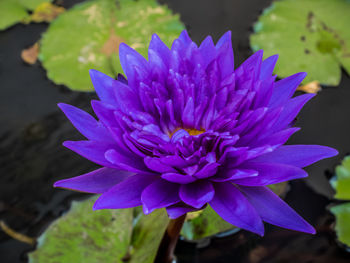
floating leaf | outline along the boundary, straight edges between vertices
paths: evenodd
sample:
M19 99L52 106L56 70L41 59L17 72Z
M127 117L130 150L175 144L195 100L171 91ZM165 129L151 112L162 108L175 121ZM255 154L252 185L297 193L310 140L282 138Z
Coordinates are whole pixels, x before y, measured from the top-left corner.
M41 49L39 57L47 71L48 77L56 83L65 85L74 90L85 91L93 90L88 73L88 69L95 69L114 77L122 71L117 54L119 44L124 41L143 55L147 57L147 48L152 34L156 33L169 45L184 28L179 19L178 15L174 15L167 7L158 5L156 0L141 0L137 1L129 0L92 0L75 6L61 15L51 23L41 42Z
M346 156L341 165L337 166L335 170L336 174L334 178L331 181L332 186L335 188L336 193L335 198L342 200L350 200L350 156ZM348 202L343 204L335 206L330 209L333 214L335 215L336 219L336 224L335 229L339 240L346 245L350 246L350 202Z
M22 50L21 55L22 60L27 63L30 64L35 64L37 60L37 58L39 51L39 45L40 44L36 43L30 47L26 49Z
M342 163L342 165L337 166L335 171L336 175L335 179L333 179L332 184L336 191L335 198L342 200L350 200L350 156L346 156L348 157L345 157Z
M350 202L349 202L330 208L331 212L335 215L336 219L336 224L335 228L337 235L338 239L343 243L349 246L350 246Z
M133 213L132 209L92 211L92 205L95 200L95 198L82 202L74 202L70 211L52 224L39 240L38 249L29 255L31 263L54 263L59 262L90 263L102 262L107 263L120 262L127 252L131 238L132 228L132 217Z
M160 243L169 220L164 210L157 210L147 216L140 213L135 213L138 209L101 210L97 211L92 211L92 206L97 197L95 197L82 202L74 202L70 211L53 223L39 239L39 244L37 250L29 254L30 263L54 263L58 262L91 263L101 262L106 263L124 262L133 263L153 263L155 257Z
M128 263L153 263L160 243L169 222L168 217L164 209L158 209L148 215L144 215L141 211L140 217L137 221L133 230L132 238L130 255Z
M28 11L32 11L33 10L39 5L45 2L49 2L52 0L0 0L0 8L1 12L0 21L0 30L6 29L7 28L15 24L28 19L30 15L29 15Z
M234 226L227 222L222 219L209 205L199 215L191 219L185 221L181 234L184 237L189 240L198 240L207 237L235 228Z
M346 0L281 0L273 3L271 7L267 8L263 13L254 27L255 32L250 39L253 50L263 49L265 58L276 53L280 55L278 65L275 72L279 77L286 77L297 72L306 71L308 75L304 83L306 83L316 80L323 84L330 85L338 85L341 77L341 65L350 74L350 30L348 29L350 22L350 2Z

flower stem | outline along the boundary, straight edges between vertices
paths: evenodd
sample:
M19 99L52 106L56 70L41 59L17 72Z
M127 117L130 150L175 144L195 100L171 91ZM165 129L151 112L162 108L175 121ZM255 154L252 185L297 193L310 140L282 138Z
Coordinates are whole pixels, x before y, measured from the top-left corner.
M170 220L170 221L160 244L155 261L155 263L170 263L173 261L174 257L174 251L183 225L186 217L186 214L178 218Z

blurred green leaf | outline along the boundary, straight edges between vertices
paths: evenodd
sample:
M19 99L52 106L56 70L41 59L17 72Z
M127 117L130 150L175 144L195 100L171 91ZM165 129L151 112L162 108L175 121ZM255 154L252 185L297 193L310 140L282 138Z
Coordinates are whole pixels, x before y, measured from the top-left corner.
M92 91L93 87L88 74L88 69L96 69L113 77L122 72L118 56L118 47L121 42L125 42L147 58L147 47L153 33L157 33L168 46L179 34L184 28L177 15L173 15L167 7L159 5L156 0L141 0L137 1L129 0L93 0L79 4L62 14L51 23L41 42L41 49L39 57L47 71L48 77L57 84L63 84L74 90L83 91Z
M15 24L23 21L29 18L30 15L29 15L28 11L32 11L39 5L45 2L51 2L51 0L0 0L0 8L1 12L0 19L0 30L6 29L7 28Z
M336 219L336 224L335 228L337 235L338 239L343 243L349 246L350 246L350 202L349 202L330 208L331 212L335 215Z
M350 156L346 156L348 157L345 157L341 165L337 166L335 172L336 172L336 176L335 177L332 181L332 185L336 191L335 198L342 200L350 200Z
M71 210L52 224L40 238L37 250L29 254L30 263L94 263L98 262L109 263L121 262L138 263L153 263L157 250L169 221L164 209L155 211L149 215L143 215L139 208L131 209L106 210L92 211L92 206L97 197L94 197L82 202L73 202Z
M189 240L198 240L207 237L235 228L234 226L224 220L208 205L204 210L192 219L188 219L184 224L181 234L184 237ZM196 213L198 212L193 212Z
M307 83L315 80L327 85L338 85L341 77L341 65L350 75L350 30L348 29L350 22L350 2L346 0L281 0L273 3L269 8L265 9L263 13L254 27L255 33L250 36L251 48L255 51L260 49L264 49L264 58L276 54L280 54L275 73L280 77L286 77L297 72L305 71L309 74L303 83Z
M335 190L336 191L335 198L341 200L350 200L350 156L346 156L342 162L342 164L337 166L335 170L336 175L332 178L331 183ZM335 228L338 238L341 242L349 246L350 246L350 202L342 204L330 208L331 212L335 215L336 219L336 223Z

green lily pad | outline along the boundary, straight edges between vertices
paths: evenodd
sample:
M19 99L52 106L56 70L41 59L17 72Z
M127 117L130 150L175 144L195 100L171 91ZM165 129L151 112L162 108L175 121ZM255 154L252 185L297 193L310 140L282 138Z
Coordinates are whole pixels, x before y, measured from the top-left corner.
M339 241L349 246L350 246L350 202L349 202L330 208L331 212L335 215L336 219L336 224L335 228Z
M184 237L189 240L198 240L235 228L232 224L229 223L224 220L208 205L205 209L192 219L187 219L184 224L181 234ZM198 213L197 211L193 213Z
M334 188L336 192L335 197L336 199L345 200L350 200L350 156L346 156L348 157L345 157L341 165L337 166L335 171L336 173L336 177L332 181L332 185Z
M350 75L350 31L348 27L350 23L350 2L346 0L281 0L273 3L269 8L265 9L263 13L254 27L254 34L252 34L250 40L253 51L264 49L264 58L279 53L278 65L274 72L280 77L286 77L297 72L306 71L308 75L304 82L318 81L323 84L328 85L338 85L341 78L341 65Z
M350 200L350 156L346 156L341 165L338 165L335 170L336 175L332 178L331 183L335 190L336 191L335 198L341 200ZM331 212L335 215L336 219L336 223L335 228L338 238L341 242L349 246L350 246L350 202L342 204L330 208Z
M102 210L96 211L92 211L92 206L97 197L95 197L82 202L74 202L70 211L52 224L40 238L37 250L29 254L30 263L91 263L101 262L106 263L124 262L135 263L153 263L158 248L168 223L168 219L164 210L158 210L147 216L135 213L136 209Z
M122 72L118 56L118 47L121 42L125 42L143 55L147 57L147 49L152 34L157 33L168 46L179 34L185 28L179 20L179 16L174 14L165 6L159 5L156 0L140 0L136 1L130 0L92 0L77 5L61 15L51 23L41 42L41 49L39 57L47 71L48 77L57 84L63 84L73 90L82 91L92 91L93 87L88 74L88 69L96 69L113 77Z
M153 263L160 243L162 239L164 233L169 223L169 219L164 209L158 209L148 215L144 215L141 211L136 223L133 229L131 244L130 259L127 263Z
M0 8L1 12L0 21L0 30L1 30L5 29L15 24L26 20L30 16L28 12L28 11L32 11L39 5L45 2L51 2L51 0L0 0Z

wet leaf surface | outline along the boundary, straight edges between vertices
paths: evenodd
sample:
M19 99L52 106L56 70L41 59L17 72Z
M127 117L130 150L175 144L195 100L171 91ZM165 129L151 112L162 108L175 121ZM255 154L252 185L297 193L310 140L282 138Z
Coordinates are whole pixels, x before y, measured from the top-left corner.
M92 211L92 206L97 197L94 197L82 202L73 202L71 209L64 215L53 223L38 240L38 245L37 250L29 254L29 262L34 263L53 263L57 262L94 263L98 262L111 263L118 262L141 263L153 263L159 245L169 220L164 210L157 210L149 215L143 215L141 210L137 208L133 209L105 210Z
M29 254L30 262L35 263L74 262L78 263L115 262L121 262L128 249L131 237L133 209L129 209L92 211L92 205L96 197L82 202L74 202L70 211L52 224L43 235L39 238L37 250Z
M251 37L251 47L255 50L264 49L264 58L277 53L280 55L275 72L280 77L286 77L297 72L306 71L308 75L304 82L318 81L322 84L335 86L339 84L341 76L341 66L350 74L350 30L347 29L350 22L350 2L346 0L281 0L273 3L269 8L265 9L263 13L254 27L254 33Z
M137 1L127 0L93 0L79 4L63 14L52 23L41 41L41 51L39 57L47 71L48 77L57 84L63 84L74 90L85 91L92 91L93 89L88 73L88 69L96 69L106 74L114 77L122 71L117 54L119 44L124 41L147 58L147 48L152 34L156 33L163 39L166 44L170 44L184 28L177 15L173 15L167 7L159 5L155 0L141 0Z

